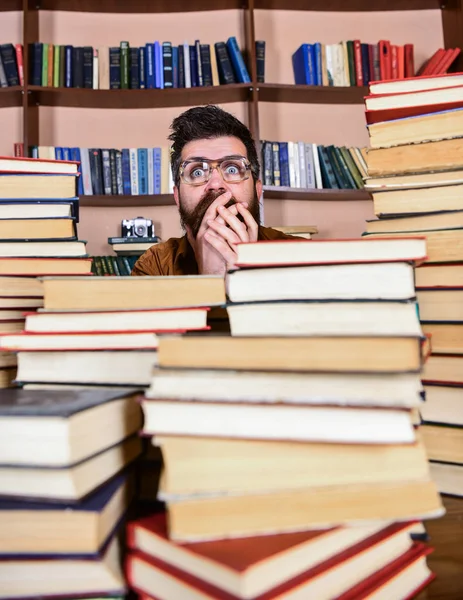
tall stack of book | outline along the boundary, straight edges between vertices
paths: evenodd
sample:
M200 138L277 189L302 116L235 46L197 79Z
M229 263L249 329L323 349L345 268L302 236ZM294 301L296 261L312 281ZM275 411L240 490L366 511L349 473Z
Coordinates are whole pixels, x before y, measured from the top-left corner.
M370 95L366 99L371 147L367 154L368 176L366 187L373 195L375 213L380 219L367 223L367 236L374 237L426 236L429 257L426 264L416 270L416 288L423 331L430 336L431 354L424 367L423 380L427 398L420 411L424 422L421 431L431 462L431 472L441 492L463 496L463 294L461 290L463 283L463 73L411 79L406 82L392 81L370 86Z
M113 388L100 390L0 390L0 428L2 440L0 452L0 560L1 598L9 598L122 596L126 589L120 566L120 535L124 518L134 495L133 475L127 470L140 453L141 445L137 432L141 423L141 412L136 396L126 390Z
M359 599L370 597L381 588L384 597L407 598L433 578L426 565L427 546L411 542L409 532L415 519L441 516L442 508L421 442L416 439L409 412L421 404L421 330L416 311L412 264L426 257L425 240L292 241L239 244L238 269L228 275L229 312L232 336L206 335L170 336L160 340L158 367L143 401L144 431L162 451L163 463L159 497L166 502L167 514L158 514L129 524L130 552L127 563L128 582L142 597L163 600L188 597L240 599L327 598Z
M24 326L24 312L34 311L42 306L42 286L35 276L51 274L90 274L92 260L86 257L85 243L77 240L78 202L76 194L77 163L48 161L0 157L0 335L21 331ZM14 376L15 357L0 355L0 386L6 387Z

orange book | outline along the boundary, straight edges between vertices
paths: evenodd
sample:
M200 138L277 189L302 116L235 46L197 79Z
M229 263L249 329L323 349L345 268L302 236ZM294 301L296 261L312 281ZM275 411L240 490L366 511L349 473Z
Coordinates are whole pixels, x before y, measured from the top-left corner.
M447 50L443 57L435 67L432 74L445 74L449 68L459 55L461 51L459 48Z
M397 46L397 67L398 71L397 76L398 79L404 79L405 77L405 55L404 46Z
M398 71L399 73L398 64L398 46L396 45L391 45L391 72L392 78L393 80L398 78Z
M404 49L404 53L405 77L407 78L415 76L414 57L414 44L405 44Z
M444 55L446 51L442 47L436 51L424 65L419 69L418 75L428 75L433 74L435 67Z
M54 49L54 45L49 43L48 48L48 63L47 82L47 86L49 87L53 87L53 63Z

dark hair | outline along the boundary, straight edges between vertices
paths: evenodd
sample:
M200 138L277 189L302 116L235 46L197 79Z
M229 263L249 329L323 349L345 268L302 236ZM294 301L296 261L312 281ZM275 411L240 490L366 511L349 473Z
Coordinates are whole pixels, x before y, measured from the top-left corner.
M258 179L260 170L255 143L250 131L244 124L231 114L214 105L193 107L184 112L173 120L171 127L172 132L167 139L172 140L171 153L171 163L172 173L175 184L179 186L179 170L181 163L181 153L185 145L194 140L215 138L229 136L235 137L242 141L247 151L247 157L251 165L251 170L254 181Z

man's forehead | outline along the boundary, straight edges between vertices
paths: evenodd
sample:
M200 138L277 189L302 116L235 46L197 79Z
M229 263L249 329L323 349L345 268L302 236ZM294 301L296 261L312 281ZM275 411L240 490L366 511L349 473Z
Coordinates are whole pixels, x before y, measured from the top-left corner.
M187 143L182 150L182 159L187 160L194 157L200 157L212 160L227 156L236 155L247 157L246 149L243 143L237 137L220 137L216 138L195 140Z

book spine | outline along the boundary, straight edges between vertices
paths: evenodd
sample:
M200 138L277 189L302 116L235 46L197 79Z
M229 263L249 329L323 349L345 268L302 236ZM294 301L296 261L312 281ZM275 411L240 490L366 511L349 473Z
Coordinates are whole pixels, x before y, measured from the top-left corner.
M130 153L129 149L122 149L121 153L122 155L121 159L122 165L122 171L123 195L132 195L131 186L131 180L130 157Z
M84 195L93 195L93 188L92 183L90 162L89 155L89 149L80 147L81 164L83 191Z
M392 78L391 59L391 46L390 41L386 40L379 40L380 66L380 70L381 80L389 80Z
M14 145L14 156L17 157L24 157L24 143L20 142L15 142Z
M334 147L334 151L337 157L339 165L340 165L342 174L345 181L349 188L354 189L358 188L353 177L341 148L337 147Z
M264 178L264 186L273 186L273 164L272 147L272 143L268 141L262 141L262 158Z
M64 159L64 155L63 148L61 147L55 147L55 160L63 161Z
M109 50L109 67L110 89L121 89L121 53L119 47L110 47Z
M200 42L199 40L195 40L195 56L197 68L197 82L199 87L203 87L204 85L201 58Z
M321 86L323 78L322 67L322 52L320 43L315 43L313 46L314 63L315 69L314 73L316 84L317 85Z
M139 89L139 53L137 47L129 47L129 89Z
M148 167L147 148L138 148L137 152L138 166L138 186L140 195L146 195L148 192Z
M314 168L315 186L318 189L323 189L323 181L321 171L320 163L320 159L317 145L315 143L311 143Z
M329 189L339 189L339 186L335 177L331 163L328 157L327 150L323 145L318 146L319 158L321 169L323 181L323 187Z
M116 172L116 179L117 195L124 195L123 183L123 179L122 158L122 152L119 150L115 150Z
M326 70L327 86L335 86L335 79L334 75L335 69L333 49L333 45L328 44L324 46L325 48Z
M183 45L182 45L178 47L178 87L181 88L186 88L185 79L184 56L184 50Z
M192 87L191 79L190 58L190 51L188 43L183 43L183 56L184 76L185 88L189 88Z
M99 87L99 50L95 48L93 52L92 60L93 68L92 89L98 89Z
M369 64L368 62L369 70L369 82L376 81L375 77L374 64L374 48L377 46L373 44L368 44L368 50Z
M161 194L161 182L162 164L161 166L162 155L161 148L154 148L153 152L154 174L154 194Z
M146 81L146 85L147 89L154 89L155 85L154 64L154 48L152 43L147 43L145 46L145 53L146 75L145 77Z
M281 186L280 161L279 152L279 142L272 142L272 163L273 181L273 185L279 187Z
M326 148L328 155L329 160L332 165L334 174L337 181L338 185L341 189L348 189L351 187L349 182L345 174L341 163L335 147L331 145Z
M60 54L59 63L59 87L61 88L65 87L66 79L66 47L62 44L59 48L59 56Z
M83 87L87 89L93 89L93 48L89 46L85 46L83 49Z
M227 48L224 42L218 42L214 44L216 54L219 74L221 84L232 84L236 82L229 56L227 50Z
M249 83L251 82L249 74L239 47L235 36L231 36L227 41L227 49L234 69L235 75L239 83Z
M364 86L369 84L370 69L369 62L369 45L363 42L361 45L362 69L362 77Z
M173 45L172 50L172 71L173 87L176 88L180 87L179 84L179 56L178 47Z
M147 166L148 184L148 188L147 192L150 196L154 194L154 148L147 148Z
M2 59L0 53L0 87L4 88L8 87L8 83L3 65Z
M287 143L288 153L289 179L291 188L296 188L296 174L295 165L294 146L293 142L290 141Z
M265 83L265 54L266 46L264 40L256 40L255 44L256 62L256 66L257 82L261 83Z
M379 81L381 80L380 59L380 52L378 43L373 45L373 69L374 81Z
M13 44L2 44L0 47L0 52L4 70L8 84L8 86L20 86L18 70L16 62L16 53Z
M47 87L53 87L53 63L54 49L54 45L49 43L48 48L48 56L47 77Z
M60 67L60 52L61 46L55 44L54 49L54 55L53 78L53 87L57 88L59 87Z
M357 86L356 77L355 62L354 47L354 43L352 40L346 42L348 59L348 63L349 83L350 86Z
M146 47L143 46L138 48L138 53L139 75L139 88L144 89L147 87L146 82Z
M218 86L220 85L220 81L217 61L217 57L216 52L214 47L213 46L210 50L211 62L212 78L213 86Z
M405 78L413 77L415 76L414 57L414 44L404 44L404 74Z
M288 144L285 142L280 142L279 145L280 172L280 182L281 186L286 187L290 187L289 169L288 152Z
M104 195L103 177L103 173L101 157L101 149L89 149L90 164L90 168L92 181L92 185L95 195Z
M155 89L163 89L162 81L163 69L162 54L162 50L159 42L155 40L154 45L154 58L153 65L154 63L155 83Z
M14 48L15 50L17 68L18 72L19 84L20 86L24 86L24 71L23 50L23 46L20 44L15 44Z
M42 64L43 44L39 43L32 43L29 47L30 69L31 84L37 86L41 86L41 70Z
M312 144L308 143L304 143L304 153L305 167L306 171L305 176L306 183L305 185L306 189L315 189L316 185L315 180L315 174Z
M196 57L196 49L194 45L189 45L189 49L190 71L191 87L198 87L198 67Z
M110 149L109 152L110 171L111 191L111 195L118 195L117 177L116 154L116 149Z
M73 76L72 83L74 88L84 88L84 51L83 47L75 47L73 50Z
M299 169L300 182L299 187L303 189L307 189L307 180L306 176L307 168L305 156L305 145L303 141L297 142L298 147Z
M80 149L77 147L72 147L71 150L71 159L78 163L78 169L79 177L77 177L77 192L78 196L85 194L83 188L82 169Z
M213 86L212 77L211 59L210 50L210 46L205 44L201 44L200 49L200 55L202 72L203 86Z
M47 86L48 78L48 43L44 43L43 46L41 72L41 84L44 88L45 87ZM5 66L5 62L3 59L4 64Z
M68 161L72 160L70 148L66 147L63 147L63 160Z
M129 89L129 56L130 48L129 43L125 41L120 41L120 73L121 89Z
M164 88L173 88L173 65L172 50L172 46L171 42L163 42L162 47L163 64L163 68Z
M397 45L391 45L391 71L392 79L397 79L398 77L398 50Z
M132 195L139 195L138 176L138 154L136 148L129 148L130 162L130 179L131 191Z
M353 43L354 52L355 70L355 80L357 86L364 86L362 63L362 57L361 44L360 40L354 40Z
M300 169L299 152L299 146L298 142L292 142L292 153L290 157L293 163L294 169L295 187L300 189L301 185Z
M398 74L398 78L400 79L404 79L405 77L405 71L404 50L404 46L397 46L397 54Z
M72 87L73 79L73 47L68 44L65 48L65 87L70 88Z

